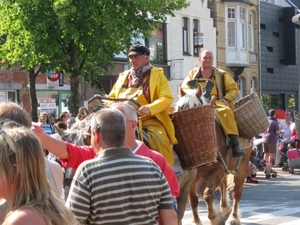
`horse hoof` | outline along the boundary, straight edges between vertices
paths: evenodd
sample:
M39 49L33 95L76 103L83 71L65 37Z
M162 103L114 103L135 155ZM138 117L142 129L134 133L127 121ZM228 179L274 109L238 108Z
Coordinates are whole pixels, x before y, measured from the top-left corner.
M240 221L239 220L239 219L232 217L228 218L228 219L225 224L226 225L241 225Z

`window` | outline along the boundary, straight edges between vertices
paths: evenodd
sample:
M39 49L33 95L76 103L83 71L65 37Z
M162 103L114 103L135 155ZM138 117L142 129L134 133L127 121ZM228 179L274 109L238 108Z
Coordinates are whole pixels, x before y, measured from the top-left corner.
M252 78L251 81L251 88L256 88L256 83L254 78Z
M189 47L188 49L189 41L188 43L189 37L188 32L189 34L188 26L188 22L189 22L188 18L183 18L183 26L182 24L183 28L183 54L189 54Z
M267 46L266 47L268 52L273 52L273 47Z
M252 13L250 13L249 23L250 31L250 51L254 52L254 14Z
M239 99L243 98L243 80L240 78L239 77L237 83L239 91L239 96L238 97Z
M160 24L157 29L152 31L151 36L147 41L148 46L151 52L150 57L151 55L151 60L154 60L161 61L165 60L164 53L164 46L163 42L164 32L164 28L163 24Z
M273 36L276 37L280 37L280 36L279 32L277 32L273 31Z
M228 8L227 12L228 24L227 22L228 30L228 39L227 41L228 47L235 47L236 45L236 31L235 12L235 8Z
M246 36L247 38L246 33L246 9L242 7L240 9L240 18L241 28L242 44L241 42L242 48L244 48L245 50L246 46Z
M6 102L10 101L13 102L17 102L17 98L16 95L17 97L16 91L7 91L1 90L0 93L0 103L2 102Z
M264 24L260 24L260 28L264 30L266 29L266 25Z
M199 21L197 20L193 20L193 29L194 37L193 35L194 41L193 39L194 45L194 55L197 56L198 56L199 52L199 48L195 46L195 34L198 33L199 33Z

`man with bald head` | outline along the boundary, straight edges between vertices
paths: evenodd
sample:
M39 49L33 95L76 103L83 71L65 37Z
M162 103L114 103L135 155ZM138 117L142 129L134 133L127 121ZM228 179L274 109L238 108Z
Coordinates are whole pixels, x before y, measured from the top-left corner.
M245 152L239 147L238 130L234 115L232 108L233 101L238 97L239 91L237 85L235 81L226 71L213 67L213 61L214 57L212 52L208 50L204 50L199 57L200 67L197 67L191 70L188 75L185 79L182 85L182 89L193 89L197 87L197 85L201 85L202 89L203 89L206 96L211 98L210 104L216 105L215 112L217 117L221 125L226 136L228 136L232 147L232 151L233 157L239 157L245 155Z
M118 109L104 108L94 114L91 124L91 144L96 154L94 159L84 161L77 169L74 177L66 204L71 210L81 224L151 224L156 225L158 221L159 216L162 220L163 224L173 225L177 224L177 216L173 206L172 198L168 184L160 168L151 160L145 157L138 156L132 152L130 148L124 146L126 134L126 120L124 116Z

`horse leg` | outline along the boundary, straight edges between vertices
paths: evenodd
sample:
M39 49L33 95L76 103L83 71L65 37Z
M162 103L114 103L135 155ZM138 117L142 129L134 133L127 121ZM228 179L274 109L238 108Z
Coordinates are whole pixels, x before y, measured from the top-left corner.
M242 191L245 180L245 179L247 172L247 167L250 159L250 155L252 150L252 146L250 146L245 149L246 153L246 154L242 159L240 163L240 167L237 172L235 176L235 183L232 195L233 203L232 210L230 215L226 222L226 224L231 225L239 225L241 224L240 219L241 216L239 210L239 205L242 195Z
M198 209L199 203L199 199L197 193L197 187L196 189L197 183L201 180L197 175L191 186L189 194L189 202L192 209L193 218L192 223L192 225L202 225L202 223L199 216Z
M229 193L228 195L229 190L228 190L231 183L231 181L227 181L234 176L231 175L226 175L220 185L220 193L221 197L220 200L220 204L222 215L222 217L227 219L231 211L231 209L229 201ZM234 185L234 184L235 183L231 184ZM232 182L234 182L233 180Z
M226 222L226 225L240 225L240 218L239 205L241 198L242 194L242 190L244 181L245 178L244 177L242 181L238 180L236 180L236 183L233 191L232 196L233 201L232 210L229 217Z
M188 198L189 193L191 188L191 186L196 176L197 170L195 169L190 170L184 171L184 175L178 178L178 181L180 185L180 195L178 199L177 200L178 209L177 213L178 223L180 225L183 223L181 221L184 215L185 209L186 209L186 205Z
M212 225L217 225L224 224L224 222L221 214L219 208L216 208L214 204L215 194L215 192L219 186L221 182L223 175L221 177L222 171L216 170L215 172L210 174L208 179L204 181L207 183L207 186L204 192L203 196L207 206L208 216L208 217L210 220Z

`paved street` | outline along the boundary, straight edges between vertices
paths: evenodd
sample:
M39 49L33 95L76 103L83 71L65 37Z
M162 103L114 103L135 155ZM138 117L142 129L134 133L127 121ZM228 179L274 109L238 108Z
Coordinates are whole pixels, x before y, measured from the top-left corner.
M245 183L243 191L243 194L240 206L240 210L242 214L242 219L241 221L243 225L291 225L300 224L300 209L299 205L300 201L300 170L295 168L295 174L291 174L285 171L282 171L281 168L275 168L279 176L276 178L266 179L263 172L258 172L257 179L259 180L259 184L251 184ZM209 225L205 203L201 200L199 208L199 214L203 225ZM188 203L187 208L183 222L183 225L190 225L192 214Z

